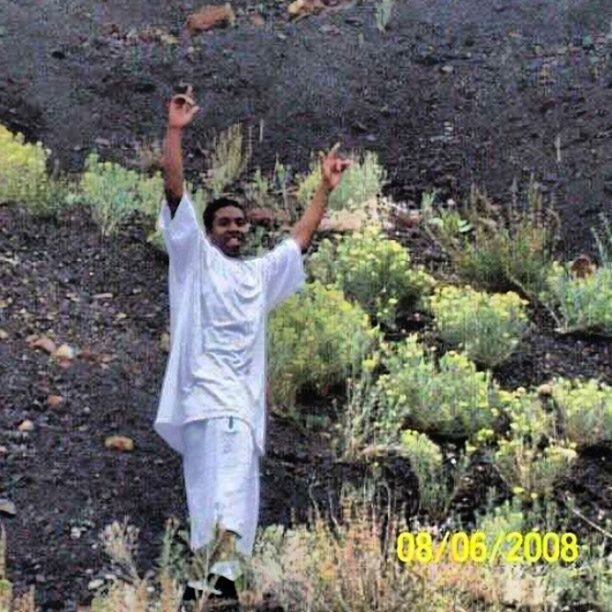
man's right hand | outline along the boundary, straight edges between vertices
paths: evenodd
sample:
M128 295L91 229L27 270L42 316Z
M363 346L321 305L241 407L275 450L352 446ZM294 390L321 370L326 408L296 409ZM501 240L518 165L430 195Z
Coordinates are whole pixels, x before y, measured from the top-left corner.
M192 86L189 85L185 94L177 94L172 97L168 105L168 128L176 128L180 129L186 127L192 120L194 116L198 111L200 107L196 105L195 98L194 100Z

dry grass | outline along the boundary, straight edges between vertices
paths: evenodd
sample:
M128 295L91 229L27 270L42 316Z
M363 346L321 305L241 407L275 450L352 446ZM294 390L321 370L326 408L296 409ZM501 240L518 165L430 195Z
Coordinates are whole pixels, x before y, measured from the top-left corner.
M251 157L252 149L250 137L246 149L243 146L243 136L241 124L234 124L213 138L213 151L207 154L209 167L207 175L203 176L204 182L211 191L214 198L219 197L224 189L236 181L246 169Z
M338 517L325 517L314 511L308 524L289 529L271 525L259 532L254 555L240 592L242 610L255 610L265 602L266 610L272 604L293 612L369 612L375 610L387 612L413 611L436 612L479 610L502 611L510 607L533 611L557 610L561 594L576 577L556 575L565 570L550 566L513 565L501 562L494 564L457 563L403 564L396 557L396 535L408 526L394 517L386 522L366 495L361 499L344 494ZM170 562L175 553L166 549L157 578L151 575L141 579L132 563L139 531L125 523L108 526L101 535L106 550L125 571L122 577L98 591L88 612L174 612L180 609L180 585L186 576L177 577ZM18 598L3 600L0 612L35 612L34 587ZM605 601L606 593L604 581L608 566L602 553L598 558L601 566L599 603ZM202 612L213 609L210 603L203 599L190 609ZM562 590L555 582L555 577L566 582ZM4 551L5 537L1 533L0 553ZM164 546L173 539L166 537ZM167 534L173 529L169 523Z

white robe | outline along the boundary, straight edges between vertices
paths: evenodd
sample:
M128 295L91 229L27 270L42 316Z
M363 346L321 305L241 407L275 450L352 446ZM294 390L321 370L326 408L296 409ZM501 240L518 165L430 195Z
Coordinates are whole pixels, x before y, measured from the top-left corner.
M183 468L190 522L190 547L194 552L212 541L217 524L221 529L233 531L239 535L236 550L244 556L251 556L255 538L259 511L259 454L253 442L253 437L246 423L237 418L223 417L191 422L184 427L183 433L185 448L183 456Z
M210 242L198 223L191 198L185 193L173 218L167 203L163 200L158 222L169 254L170 334L171 346L154 427L169 445L180 453L184 452L182 428L186 423L208 418L234 416L249 424L259 454L264 454L265 442L266 322L268 312L302 287L305 277L301 250L294 238L288 237L263 257L244 260L230 258Z

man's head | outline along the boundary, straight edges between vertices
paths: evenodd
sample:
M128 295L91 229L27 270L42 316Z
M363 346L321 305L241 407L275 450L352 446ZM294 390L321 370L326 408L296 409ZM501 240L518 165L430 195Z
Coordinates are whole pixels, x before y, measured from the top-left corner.
M210 202L205 209L203 217L206 232L210 240L229 257L239 257L241 248L245 241L249 226L245 210L242 204L230 198L222 197Z

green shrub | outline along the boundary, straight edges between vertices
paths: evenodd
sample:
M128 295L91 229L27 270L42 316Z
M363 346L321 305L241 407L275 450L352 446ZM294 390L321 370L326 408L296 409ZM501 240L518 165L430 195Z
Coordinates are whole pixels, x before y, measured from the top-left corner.
M516 348L528 328L529 323L524 307L528 303L513 292L502 294L491 294L477 291L470 287L445 286L437 288L434 294L429 300L429 305L435 317L434 322L440 336L444 341L465 351L469 358L488 367L492 367L507 359Z
M448 498L448 492L445 485L445 477L443 469L443 457L439 446L432 441L424 434L411 430L404 430L401 435L401 441L404 451L410 462L410 466L417 478L419 485L419 506L431 515L439 513L447 506Z
M289 202L289 183L291 170L280 162L277 157L272 175L270 179L263 175L260 168L257 168L245 187L245 193L247 200L255 206L286 213L291 220L294 212Z
M100 162L97 153L91 153L87 158L85 164L85 171L82 176L79 188L80 193L72 198L79 198L85 201L92 208L92 217L100 228L102 235L108 236L114 233L119 225L135 210L150 211L154 201L158 205L163 194L163 181L159 173L150 178L143 176L134 170L128 170L113 162Z
M26 144L22 133L14 134L0 123L0 202L14 201L26 204L34 214L46 215L56 213L63 203L68 191L67 182L58 176L57 171L53 177L47 174L47 166L51 151L43 146L41 142Z
M324 395L330 386L347 378L350 374L359 372L363 358L380 337L379 328L372 328L366 315L360 307L347 301L339 289L316 283L306 285L305 289L287 300L271 314L268 328L269 357L269 372L273 402L283 404L291 409L294 405L297 392L308 382Z
M491 427L497 415L497 389L488 372L478 372L474 364L464 355L451 351L441 357L437 367L431 353L427 355L425 349L417 343L417 335L410 335L404 341L397 343L387 351L384 362L390 373L381 375L376 384L380 392L379 427L382 433L392 438L404 426L404 422L409 419L411 427L426 432L458 437L469 437L484 427Z
M595 269L593 273L583 277L574 276L568 267L555 262L548 273L546 289L540 293L540 299L546 304L556 320L558 332L569 333L577 331L588 331L600 333L606 336L612 336L612 265L606 265Z
M209 170L202 174L203 182L212 193L214 198L219 197L225 188L236 181L246 169L252 153L250 143L247 148L243 151L243 137L241 124L236 123L213 138L213 149L208 155Z
M513 497L496 506L492 506L489 500L487 509L484 513L479 515L476 522L477 530L484 534L487 550L492 551L499 535L503 535L515 532L525 534L529 531L538 531L539 533L573 531L569 525L570 515L550 500L537 500L526 503L518 495ZM504 560L513 548L514 538L505 538L503 543L499 548L500 554L497 560Z
M318 250L308 259L308 268L311 275L325 284L336 283L344 292L347 298L356 300L372 318L394 327L398 309L409 309L414 307L420 302L420 298L431 290L435 283L434 279L421 268L410 268L410 254L398 242L386 238L378 227L370 226L359 232L344 236L336 246L328 239L323 240Z
M340 415L339 423L337 425L337 435L332 443L337 456L343 460L351 461L358 457L365 449L367 444L374 441L375 433L376 406L378 394L375 386L373 373L380 361L380 351L376 350L372 354L362 361L358 372L347 379L347 398ZM389 450L385 447L385 452Z
M261 173L261 169L258 167L245 187L245 195L247 199L257 207L268 208L275 208L276 202L271 192L271 182Z
M495 291L521 290L529 295L536 295L545 284L547 271L552 261L554 247L558 238L559 219L551 205L545 206L538 185L531 179L527 196L527 208L518 211L515 201L504 210L493 205L487 196L474 187L461 212L451 208L434 211L432 194L425 194L421 205L425 229L450 257L460 276L465 280Z
M536 392L526 392L522 387L513 392L505 394L505 407L510 417L510 432L498 441L497 449L488 451L490 459L507 485L516 495L535 498L549 496L552 492L555 481L568 470L576 457L575 444L564 438L562 427L554 410L549 410L541 401Z
M559 377L554 379L552 386L552 395L555 405L560 412L561 421L565 434L569 440L580 446L593 445L608 440L612 440L612 387L593 379L584 382L577 380L572 381Z
M493 455L493 462L503 479L516 495L529 495L533 497L548 496L552 493L555 481L561 476L568 471L578 453L565 442L552 442L541 451L532 441L527 438L500 439L498 448Z
M339 184L331 193L329 199L329 210L337 210L358 207L372 198L381 194L386 177L386 172L383 167L378 164L377 154L373 152L367 152L359 159L354 159L355 163L345 171ZM321 182L322 173L319 159L314 159L311 163L310 172L299 180L297 194L298 201L304 206L309 203Z
M479 516L477 520L477 529L485 533L488 549L492 550L498 534L500 533L523 532L524 528L527 529L534 528L529 523L522 508L522 503L519 497L514 497L510 500L507 500L501 504L493 508L489 508L487 512ZM507 546L503 549L508 550Z

